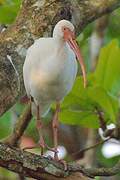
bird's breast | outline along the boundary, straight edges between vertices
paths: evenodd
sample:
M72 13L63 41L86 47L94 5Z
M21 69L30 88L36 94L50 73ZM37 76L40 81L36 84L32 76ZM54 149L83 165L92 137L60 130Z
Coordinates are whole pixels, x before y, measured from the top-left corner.
M77 64L74 56L69 56L71 57L62 54L62 58L60 53L58 56L53 58L54 59L49 59L43 62L42 63L38 69L32 70L31 77L31 86L32 94L34 94L34 97L40 101L51 101L62 100L64 97L70 90L71 89L74 82L77 70Z

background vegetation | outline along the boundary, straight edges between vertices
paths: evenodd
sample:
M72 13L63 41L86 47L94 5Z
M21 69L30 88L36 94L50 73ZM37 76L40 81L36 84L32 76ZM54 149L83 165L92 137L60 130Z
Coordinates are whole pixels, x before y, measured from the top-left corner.
M100 137L98 134L98 130L100 126L100 121L99 112L102 112L102 116L107 125L111 124L111 123L115 125L118 121L118 118L120 110L120 104L119 100L120 92L120 49L119 45L120 39L120 25L119 21L120 17L120 9L110 15L89 25L77 39L84 57L87 68L88 76L88 86L84 90L82 77L80 75L80 69L74 86L72 92L67 96L62 104L62 107L60 115L61 126L62 132L67 131L67 127L71 128L71 131L68 132L75 142L75 137L73 131L79 133L79 140L82 136L81 142L77 148L74 141L74 153L80 149L86 146L86 142L84 142L84 139L88 140L91 129L94 134L93 142L99 141ZM25 105L19 102L12 108L0 118L0 138L2 139L9 135L12 129L13 125L23 110ZM21 1L19 0L0 0L0 24L2 25L9 26L15 19L19 10ZM96 154L96 158L92 157L93 161L92 163L101 166L111 167L117 162L120 157L120 153L110 158L105 157L102 152L103 145L98 146L94 152ZM29 126L21 143L22 147L26 146L26 143L36 143L38 136L35 127L35 120L33 119ZM52 143L49 135L51 133L49 129L50 127L49 123L52 117L54 106L44 121L45 125L45 134L48 144ZM0 173L1 178L6 178L11 179L16 178L16 175L1 168ZM91 40L95 34L97 38L95 42L94 47L99 50L96 57L92 57L92 52L91 48L92 44ZM61 140L59 144L64 145L68 152L65 158L68 159L73 159L75 158L67 148L71 146L68 146L66 141ZM96 27L100 22L98 21L102 21L105 23L104 26ZM120 179L120 175L112 178L115 179ZM98 49L99 41L103 41ZM118 141L115 143L119 144L120 149L120 142ZM35 151L39 153L39 149ZM80 135L83 133L85 135Z

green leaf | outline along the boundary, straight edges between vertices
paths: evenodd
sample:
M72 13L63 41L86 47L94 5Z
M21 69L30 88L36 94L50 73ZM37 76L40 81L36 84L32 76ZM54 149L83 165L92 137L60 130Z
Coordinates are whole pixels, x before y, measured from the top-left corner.
M101 51L98 64L95 73L92 74L92 73L87 76L88 84L87 88L83 88L83 81L82 77L78 77L76 80L75 84L71 92L65 99L62 106L61 119L62 123L83 125L87 127L97 127L99 126L97 120L98 120L95 113L95 107L97 107L101 109L104 113L104 117L106 122L108 123L112 122L115 123L118 112L119 104L117 99L117 95L120 90L120 59L119 61L120 55L120 49L118 46L118 42L114 39L110 44L104 47ZM91 123L91 119L95 119L94 120L95 123Z
M13 22L17 14L20 7L21 0L15 0L11 1L5 0L7 1L4 1L2 5L0 7L0 23L2 23L9 24Z
M60 121L65 124L76 125L78 125L89 128L99 128L99 123L97 115L91 112L87 111L82 112L81 110L81 112L77 110L72 111L74 110L73 109L69 109L67 110L63 110L60 114Z
M74 86L72 90L65 98L61 106L62 109L72 108L71 107L76 105L78 107L82 110L89 110L93 111L94 109L93 103L92 102L87 93L87 88L84 88L83 83L83 78L80 76L79 75L76 79ZM90 79L92 79L90 75L88 79L89 87L90 85Z
M88 93L89 99L90 97L93 102L94 100L94 106L97 105L106 113L111 121L111 122L115 122L116 121L116 117L118 112L118 100L113 97L109 94L102 88L99 86L94 87L88 88Z
M100 54L97 67L94 75L96 80L97 85L98 84L105 89L110 93L115 96L119 93L120 89L120 49L118 45L118 41L117 40L113 40L112 42L103 48L102 49L100 53Z
M0 5L2 5L3 4L5 0L0 0Z
M70 94L66 97L61 106L61 108L60 119L62 123L74 125L79 125L84 127L93 128L97 128L99 127L99 123L97 115L94 112L94 107L93 100L90 99L87 93L87 88L84 88L83 85L83 78L78 76L75 82L74 86ZM87 78L90 79L91 79L91 77ZM89 84L91 83L89 80Z
M106 122L115 122L118 111L118 101L115 97L110 94L104 89L100 86L95 86L95 84L94 79L92 75L88 75L88 87L86 88L83 87L83 81L82 77L78 77L76 80L75 84L71 92L65 99L62 104L61 121L61 122L69 124L80 125L86 127L96 128L99 127L98 119L96 116L95 111L95 107L99 107L104 113ZM90 122L92 121L93 123Z

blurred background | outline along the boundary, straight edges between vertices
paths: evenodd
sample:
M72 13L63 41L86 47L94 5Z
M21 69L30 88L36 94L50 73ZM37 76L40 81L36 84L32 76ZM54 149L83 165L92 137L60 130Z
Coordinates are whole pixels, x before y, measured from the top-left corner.
M80 93L78 86L81 84L81 79L79 76L80 72L79 71L77 81L73 90L64 101L62 107L60 118L61 121L59 129L59 157L67 160L68 161L79 160L79 164L85 165L85 167L94 167L92 166L101 167L111 167L116 164L120 157L120 141L113 139L111 139L103 144L100 145L95 148L85 152L86 153L80 153L79 151L96 143L100 141L102 136L102 131L99 127L99 119L94 110L92 105L92 112L91 109L91 105L93 102L92 98L92 103L85 100L80 97L80 102L77 102L76 98L78 93ZM120 8L111 14L103 17L88 25L84 30L77 38L79 45L84 57L87 68L89 83L93 83L92 77L100 58L99 57L101 50L103 46L107 48L109 43L115 41L120 42ZM0 138L1 140L6 137L9 136L12 131L14 125L23 111L26 105L19 100L13 107L0 118ZM10 24L14 22L20 7L21 0L0 0L0 33L2 33ZM38 136L35 125L35 119L33 118L28 127L24 135L21 139L20 146L22 148L34 145L38 141ZM52 140L51 121L54 110L54 104L51 110L47 117L43 119L44 123L44 135L48 145L52 147ZM115 124L114 117L112 119L112 111L109 115L109 113L100 103L96 101L94 105L99 107L105 111L104 117L108 125L108 128L114 128ZM9 180L18 179L18 175L17 175L0 167L0 180ZM120 180L120 175L116 176L107 178L107 177L102 178L96 177L97 180ZM46 151L44 155L52 155L50 151ZM39 154L40 150L35 148L34 152ZM119 95L117 94L116 96L119 102ZM67 111L70 107L73 111ZM93 92L93 96L96 96L95 92ZM83 89L82 85L79 86ZM110 75L114 77L114 74ZM104 98L102 96L98 98ZM79 111L81 113L75 113ZM119 104L117 108L119 109ZM120 57L118 60L120 61ZM87 109L87 111L83 111ZM76 120L80 120L79 122Z

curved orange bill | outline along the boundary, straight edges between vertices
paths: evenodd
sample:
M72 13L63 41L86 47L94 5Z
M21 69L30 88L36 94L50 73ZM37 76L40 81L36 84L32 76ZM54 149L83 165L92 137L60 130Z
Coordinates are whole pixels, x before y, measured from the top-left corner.
M84 83L84 87L86 87L87 84L86 73L84 62L82 56L78 45L75 39L75 36L73 32L68 29L67 30L64 34L64 38L65 40L69 45L74 52L80 64L83 76Z

